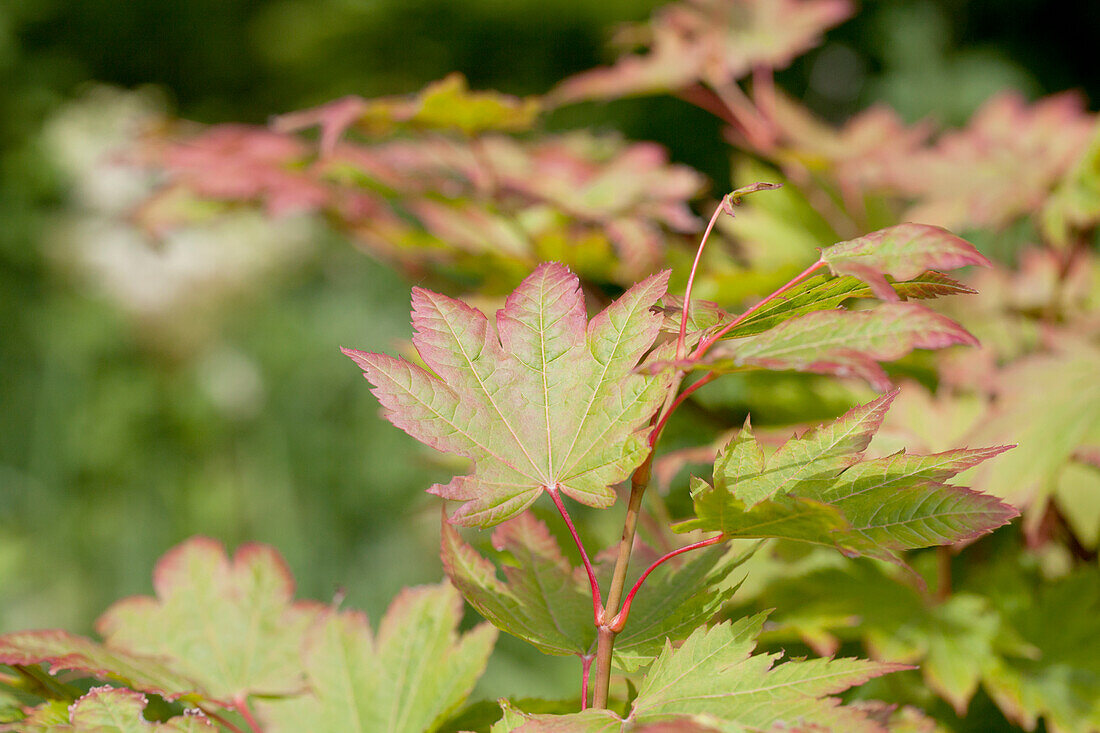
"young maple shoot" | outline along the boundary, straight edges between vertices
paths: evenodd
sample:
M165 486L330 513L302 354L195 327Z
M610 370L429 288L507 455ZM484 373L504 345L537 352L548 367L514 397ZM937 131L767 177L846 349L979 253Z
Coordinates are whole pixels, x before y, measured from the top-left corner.
M429 446L471 459L472 471L428 491L461 503L443 527L442 557L447 575L472 605L497 627L531 643L546 654L574 654L582 661L581 708L576 730L596 730L610 718L637 723L671 715L713 715L730 725L768 725L767 716L737 689L777 675L797 677L801 665L835 665L835 684L816 691L826 695L898 668L848 660L789 663L772 668L772 657L747 657L762 619L705 631L703 625L735 590L729 574L742 561L721 546L731 538L775 538L834 547L846 555L883 559L905 568L904 551L968 540L1009 522L1018 512L995 498L947 483L956 474L1006 450L1005 446L922 455L863 456L895 396L894 390L786 443L768 458L748 424L716 455L712 482L692 479L693 516L672 526L673 531L709 533L706 538L654 557L629 591L626 583L642 501L651 473L654 446L669 416L695 389L724 373L754 369L789 370L863 379L882 392L891 384L878 362L900 358L911 351L977 343L958 323L905 300L971 291L938 271L989 263L971 245L937 226L902 224L823 249L815 264L738 316L690 299L692 284L713 225L747 194L775 187L756 183L726 196L705 229L683 300L666 295L668 272L646 278L588 321L579 279L561 264L543 263L513 291L493 320L463 302L418 288L413 290L413 344L424 366L402 358L344 349L363 370L390 421ZM646 692L702 648L715 645L758 666L735 681L698 680L718 699L713 708L659 702L668 691ZM621 540L611 560L594 562L579 537L562 495L594 509L610 507L617 498L613 486L631 479ZM578 548L584 569L570 567L546 527L524 512L547 492ZM612 665L630 672L653 662L626 717L607 711ZM509 556L500 581L494 563L466 544L450 524L495 529L492 543ZM834 700L819 710L805 709L806 722L837 723L832 714L847 716L846 730L859 730L855 708L839 712ZM696 559L669 571L669 559L706 548ZM858 311L840 307L850 299L885 301ZM631 634L631 614L645 615L641 634ZM704 375L683 391L679 387L690 370ZM647 579L663 588L649 599L641 586ZM678 650L666 645L687 638Z

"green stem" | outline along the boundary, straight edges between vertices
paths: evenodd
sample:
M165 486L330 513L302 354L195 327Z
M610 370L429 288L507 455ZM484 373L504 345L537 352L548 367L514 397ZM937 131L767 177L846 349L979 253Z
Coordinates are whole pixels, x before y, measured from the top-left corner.
M653 457L652 452L633 474L622 536L611 583L598 628L595 678L593 688L593 708L602 709L607 707L612 655L616 632L611 629L610 622L617 616L625 585L628 568L643 497L650 480Z

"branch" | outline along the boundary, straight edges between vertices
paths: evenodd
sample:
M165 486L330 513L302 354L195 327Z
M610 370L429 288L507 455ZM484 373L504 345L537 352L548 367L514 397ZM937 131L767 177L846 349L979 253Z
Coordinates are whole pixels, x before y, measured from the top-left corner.
M612 652L616 633L607 623L608 614L617 614L619 602L623 591L643 496L650 480L653 457L652 450L644 462L634 472L631 482L631 489L614 571L605 608L597 622L596 676L593 697L593 708L606 709L610 682Z

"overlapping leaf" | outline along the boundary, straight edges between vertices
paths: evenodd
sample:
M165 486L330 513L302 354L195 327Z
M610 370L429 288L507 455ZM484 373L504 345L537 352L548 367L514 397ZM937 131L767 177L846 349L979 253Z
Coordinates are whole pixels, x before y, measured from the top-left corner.
M201 536L180 544L159 560L154 573L155 597L133 597L114 604L96 623L108 647L140 655L160 657L167 666L199 684L202 695L215 700L239 700L253 694L282 695L300 692L304 687L299 656L300 638L319 612L318 604L293 602L294 582L282 558L270 547L251 544L242 546L231 561L219 543Z
M696 479L693 490L696 517L676 526L677 531L699 530L718 531L729 537L775 537L834 546L847 554L861 554L895 561L903 550L953 543L978 536L1008 522L1018 512L993 497L944 483L949 478L1007 450L1003 447L958 450L923 456L899 454L877 459L864 459L862 454L896 393L891 393L787 442L768 460L747 427L721 452L715 464L714 487Z
M976 112L965 129L943 134L933 146L910 156L905 165L895 165L892 176L894 188L918 201L906 214L906 218L952 227L1003 227L1019 217L1040 210L1053 187L1085 153L1096 119L1085 112L1082 98L1072 93L1053 95L1030 105L1017 93L1005 93L992 98Z
M503 630L533 644L543 652L558 655L586 655L594 652L596 635L590 586L583 569L570 566L544 524L526 513L496 528L492 543L502 554L500 565L505 579L498 578L496 566L464 542L453 527L444 525L442 547L443 565L452 582L482 615ZM729 575L746 557L727 552L725 548L713 548L694 555L687 562L663 564L651 575L633 603L629 622L617 638L614 650L616 666L629 671L649 663L659 652L667 639L678 640L687 636L697 625L713 617L732 596L737 584ZM601 575L609 575L610 568L599 568Z
M862 640L873 657L878 660L918 664L926 683L963 715L981 681L983 671L1000 656L1031 656L1035 653L1017 639L989 599L961 588L940 604L932 605L914 588L891 577L878 566L867 564L850 564L840 568L825 568L796 577L781 578L769 585L755 603L766 606L775 605L781 609L773 617L767 640L772 643L786 643L797 637L822 654L833 653L842 641Z
M332 152L346 128L353 127L373 136L389 134L399 129L456 131L469 135L490 130L521 130L529 128L540 110L537 101L530 98L522 99L494 92L471 92L463 75L454 73L427 86L418 95L367 100L357 97L348 97L318 108L284 115L276 120L275 127L281 131L295 131L314 126L321 127L323 151Z
M562 82L549 96L554 103L567 103L587 99L604 99L630 95L679 90L700 81L715 85L729 84L746 75L756 66L783 68L795 57L818 44L825 30L847 18L851 11L851 4L845 0L689 0L662 8L648 25L629 27L618 38L625 44L646 46L647 54L626 54L613 66L584 72Z
M743 320L722 337L728 339L745 337L766 331L785 321L811 312L836 309L848 300L877 297L868 285L851 276L835 277L818 275L807 279L786 292L782 297L769 302ZM928 271L908 280L889 283L892 292L902 299L926 299L958 294L975 294L975 290L939 272ZM708 301L693 301L688 323L688 334L699 334L733 320L733 316L716 304ZM666 296L662 300L662 311L665 315L663 330L678 334L683 300L674 296Z
M577 277L559 264L545 264L535 270L509 297L494 326L482 313L458 301L421 289L413 289L414 345L429 369L384 355L345 350L364 370L390 421L417 439L437 449L468 457L475 462L474 472L429 490L445 498L465 501L451 519L465 525L490 526L519 514L545 490L556 489L589 506L609 506L616 498L611 486L626 478L648 453L644 427L663 399L666 381L631 373L641 356L653 345L662 318L648 309L666 290L667 273L640 282L588 323Z
M493 536L494 546L512 557L513 563L503 563L504 581L497 576L497 567L464 542L454 528L444 523L442 530L442 558L445 571L452 582L481 615L499 628L531 643L544 653L558 655L581 655L591 653L595 639L591 593L587 578L570 565L544 524L525 513L499 526Z
M163 723L149 721L142 715L148 701L142 693L122 688L94 687L69 706L47 703L34 711L24 720L17 724L17 729L23 733L48 733L68 731L75 733L196 733L203 731L214 731L218 729L198 710L186 711L184 715L174 717Z
M116 681L141 691L158 694L168 699L205 697L198 692L203 688L199 683L182 674L163 659L135 654L108 646L85 637L58 630L14 632L0 636L0 663L11 665L29 665L47 663L51 674L63 671L74 671L97 679Z
M696 630L677 650L668 644L643 679L628 715L624 719L608 711L590 711L552 719L535 716L513 730L528 733L559 731L563 733L591 733L654 728L651 730L689 730L751 731L799 728L850 733L884 731L859 708L843 706L833 695L875 677L905 668L900 665L852 659L819 659L778 663L780 654L752 654L766 614Z
M496 631L486 623L459 637L457 630L462 614L462 599L450 584L404 589L391 604L375 637L362 612L326 610L306 634L301 651L310 691L305 695L260 704L260 715L267 720L265 730L301 733L341 731L352 733L425 733L433 730L466 699L485 666L496 638Z
M1033 355L1019 360L996 375L995 383L998 399L972 436L978 440L1003 440L1010 437L1022 447L1003 461L980 468L974 477L975 485L1020 506L1035 505L1035 516L1039 515L1054 491L1059 472L1075 451L1100 431L1100 350L1086 340L1064 342L1057 352Z
M841 642L862 641L874 659L919 664L925 683L963 715L980 685L1009 719L1024 729L1033 730L1042 718L1048 730L1064 732L1093 730L1100 719L1100 665L1093 649L1100 626L1100 585L1095 568L1082 567L1057 580L1042 579L1028 554L1009 547L956 581L950 598L932 605L920 593L871 564L848 564L841 568L824 568L791 578L790 573L770 584L755 601L755 607L778 607L763 638L770 643L787 643L798 637L822 653L831 653Z
M747 368L800 371L863 378L882 391L891 384L877 362L898 359L916 348L937 349L958 344L976 345L978 341L957 323L918 304L910 303L891 303L866 311L816 311L781 323L772 329L744 338L721 341L711 348L701 360L684 362L685 366L697 369L730 371Z
M1082 567L1066 577L1045 584L1025 583L998 598L1008 621L1026 643L1032 645L1034 653L1000 656L983 670L983 685L1007 716L1026 729L1034 729L1041 717L1050 733L1070 733L1100 729L1100 656L1095 652L1100 614L1100 576L1094 567ZM1019 573L1009 581L1019 584L1023 573Z
M966 241L939 227L922 224L905 223L874 232L862 237L833 245L822 250L821 258L835 275L852 275L866 282L878 298L885 300L898 300L899 296L886 280L885 275L903 281L916 277L926 270L952 270L969 265L990 266L990 262Z

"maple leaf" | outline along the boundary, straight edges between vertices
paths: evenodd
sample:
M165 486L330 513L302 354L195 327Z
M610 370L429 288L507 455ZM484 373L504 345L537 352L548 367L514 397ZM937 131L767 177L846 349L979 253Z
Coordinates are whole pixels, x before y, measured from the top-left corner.
M195 137L165 145L155 160L164 168L175 185L183 187L201 197L219 200L261 200L270 214L276 216L292 213L316 211L330 203L334 193L329 186L299 168L306 157L307 149L302 142L290 136L257 127L227 124L212 127Z
M850 733L880 733L884 729L858 708L841 705L838 699L830 696L879 676L909 667L902 665L853 659L818 659L777 663L781 654L752 654L766 614L697 629L678 649L668 643L644 677L628 714L624 718L608 710L592 710L568 716L525 716L528 721L512 729L520 733L608 733L626 730L740 731L801 728Z
M895 110L885 105L875 105L852 116L838 130L818 118L802 105L777 89L767 98L769 118L781 135L785 153L800 161L810 170L828 172L835 176L846 196L863 191L891 192L893 172L921 150L934 130L929 121L907 126Z
M816 275L805 280L743 319L722 337L726 340L757 334L773 328L783 322L812 312L837 309L850 299L863 299L877 297L868 285L853 276L831 277L827 275ZM936 271L926 271L909 280L888 282L893 295L905 299L927 299L956 294L975 294L976 290ZM693 343L707 331L734 320L733 316L714 302L693 300L687 326L688 342ZM662 300L661 310L665 317L661 330L674 334L679 332L683 303L682 298L666 295Z
M1033 730L1041 717L1051 733L1070 733L1100 729L1100 658L1095 652L1100 614L1100 576L1095 567L1082 566L1065 577L1053 582L1040 583L1018 570L1012 577L1004 578L1000 587L990 592L1010 625L1033 650L1030 654L1001 655L983 668L983 685L1006 716L1025 729Z
M241 546L231 561L220 542L198 536L170 550L158 561L154 573L155 597L134 597L117 602L95 624L108 647L136 654L160 657L166 665L200 684L199 692L216 701L239 701L252 694L279 695L299 693L303 686L298 649L301 636L319 611L318 603L292 602L294 583L285 563L272 548L254 543Z
M499 628L536 646L547 654L581 656L594 653L596 636L590 586L583 569L570 566L546 526L527 512L497 527L493 535L493 545L501 554L500 566L505 580L499 579L495 565L464 542L455 529L445 523L442 530L442 558L448 577L480 614ZM688 562L663 564L651 575L633 604L629 622L617 638L614 650L615 666L629 671L645 665L657 655L667 639L681 640L699 624L713 617L733 594L737 585L728 577L749 555L726 552L726 548L711 548L692 557ZM609 577L611 568L605 563L597 563L597 575Z
M973 450L963 449L925 456L900 454L870 460L861 456L897 393L891 393L850 411L838 419L790 440L768 459L747 425L719 454L714 467L714 486L695 478L692 493L696 517L674 526L674 531L720 531L727 537L781 538L836 547L849 555L864 555L901 563L898 554L905 550L952 543L976 537L1010 521L1018 512L993 497L944 483L947 479L1007 450L1004 446Z
M647 47L647 54L625 54L611 67L590 70L566 79L548 95L551 102L561 104L587 99L605 99L629 95L680 90L700 80L713 85L729 84L746 75L755 67L784 68L797 56L820 43L823 31L847 18L853 10L848 0L688 0L661 8L649 24L627 27L619 36L619 41Z
M835 275L852 275L866 282L878 298L885 300L900 300L899 296L884 278L888 275L897 280L909 280L928 270L951 270L970 265L991 266L990 261L964 240L939 227L922 224L904 223L877 231L859 238L830 246L821 250L821 258Z
M351 733L420 733L433 730L466 699L484 669L496 638L496 630L484 623L459 637L457 628L462 616L462 601L457 591L445 582L439 585L404 589L388 607L377 635L373 635L364 613L326 609L307 632L302 645L302 658L310 690L307 695L260 703L257 710L267 722L265 730L301 733L339 731Z
M415 95L367 99L351 96L311 109L294 112L277 117L272 127L279 132L296 132L315 126L321 127L321 151L327 155L335 151L339 139L350 126L372 136L386 135L402 129L421 130L455 131L470 135L492 130L520 131L529 128L539 112L538 102L531 98L522 99L494 92L470 92L465 76L459 73L453 73L440 80L431 83Z
M1030 105L1018 93L1005 93L992 98L975 113L966 128L941 135L934 145L910 156L904 164L893 166L893 188L918 201L906 214L906 218L936 223L947 227L1002 228L1019 217L1038 211L1045 203L1052 188L1086 152L1096 117L1085 112L1081 96L1069 92L1047 97Z
M974 485L1021 507L1028 507L1031 519L1040 517L1057 485L1058 475L1077 449L1100 435L1100 352L1089 339L1066 339L1054 351L1027 356L1007 366L993 377L996 399L970 435L973 440L1014 440L1021 448L1003 461L977 469L972 478Z
M742 338L718 341L702 359L657 363L651 368L658 369L671 365L722 372L750 368L800 371L864 378L880 391L889 388L891 382L876 362L898 359L916 348L936 349L958 344L977 345L977 340L957 323L920 305L911 303L891 303L866 311L833 310L813 312L780 323L772 329Z
M444 521L442 529L442 558L444 569L451 581L480 614L499 628L532 644L544 653L554 655L582 655L592 652L596 634L593 622L593 607L589 582L569 564L545 524L525 513L498 526L493 534L494 547L512 557L514 563L502 563L504 581L497 576L497 567L464 542L454 528Z
M160 695L170 701L182 697L189 699L205 696L197 694L201 689L200 683L181 674L163 659L131 653L106 646L91 639L60 630L17 631L0 636L0 663L11 665L29 665L47 663L51 674L66 670L75 671L98 679L118 681L135 689Z
M187 710L183 716L173 717L163 723L150 721L142 715L148 701L142 693L127 689L106 687L94 687L68 706L55 702L48 702L31 712L27 719L18 722L18 730L24 733L47 733L69 731L76 733L195 733L202 731L214 731L218 729L199 710Z
M591 507L607 507L616 499L611 486L625 479L647 456L646 425L663 400L669 381L632 373L642 355L653 345L662 317L649 309L665 292L668 272L646 279L588 322L578 279L562 265L542 264L509 296L494 325L481 312L459 301L419 288L413 289L413 343L428 369L384 355L344 349L363 370L390 421L429 446L473 459L474 472L428 490L444 498L465 501L451 518L458 524L488 527L521 513L545 490L560 491Z

